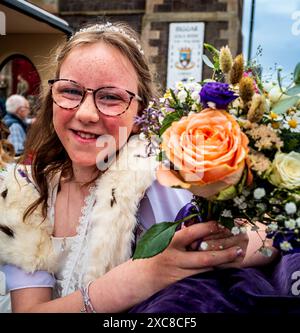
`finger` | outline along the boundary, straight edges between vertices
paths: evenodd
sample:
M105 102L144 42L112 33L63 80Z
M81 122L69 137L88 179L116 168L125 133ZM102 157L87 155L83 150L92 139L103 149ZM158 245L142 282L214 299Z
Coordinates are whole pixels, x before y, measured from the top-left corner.
M206 241L214 239L222 239L233 236L231 232L228 229L224 228L224 229L217 233L212 234L206 237L201 238L203 239L198 239L192 243L192 244L187 247L187 250L198 250L200 245L202 241Z
M202 239L202 238L217 232L219 231L218 223L214 221L210 221L208 222L202 223L198 223L182 229L175 233L175 234L172 241L172 245L176 247L180 247L184 248L192 243L198 239Z
M242 235L228 237L220 239L214 240L205 240L207 246L206 250L208 251L217 250L221 250L229 248L233 246L235 246L246 247L246 246L248 242L248 236L244 234L240 234Z
M243 255L244 251L240 247L236 246L224 250L214 251L201 251L185 252L184 254L183 267L187 269L200 269L206 267L216 266L228 263L233 262L239 257Z
M228 237L232 237L233 236L230 230L226 228L225 228L218 233L212 234L208 236L203 238L203 240L208 241L206 240L219 239Z

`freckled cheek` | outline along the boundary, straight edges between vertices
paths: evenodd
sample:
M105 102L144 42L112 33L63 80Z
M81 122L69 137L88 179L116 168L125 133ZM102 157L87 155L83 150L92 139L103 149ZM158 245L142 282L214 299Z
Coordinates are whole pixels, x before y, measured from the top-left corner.
M118 141L120 133L121 132L123 127L126 127L126 125L122 119L118 118L105 118L107 119L103 119L103 124L106 130L107 134L112 136L114 137L116 141Z
M67 110L62 110L62 109L56 106L53 106L53 123L55 130L56 131L58 135L60 135L62 130L64 130L71 119L72 118L72 114L71 113L66 111Z

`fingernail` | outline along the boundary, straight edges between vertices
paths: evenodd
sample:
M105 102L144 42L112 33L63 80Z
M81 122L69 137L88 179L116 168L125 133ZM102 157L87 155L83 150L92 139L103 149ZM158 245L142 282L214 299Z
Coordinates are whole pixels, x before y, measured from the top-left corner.
M242 255L243 251L241 248L238 248L236 251L237 256L238 256Z

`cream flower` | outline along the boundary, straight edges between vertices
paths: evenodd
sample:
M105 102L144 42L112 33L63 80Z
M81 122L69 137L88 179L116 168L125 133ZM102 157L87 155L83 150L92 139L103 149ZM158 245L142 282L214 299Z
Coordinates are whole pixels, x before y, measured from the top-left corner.
M293 151L288 154L282 153L278 153L276 154L271 168L271 172L269 176L269 181L274 185L280 187L289 189L293 189L300 188L300 153L299 153Z

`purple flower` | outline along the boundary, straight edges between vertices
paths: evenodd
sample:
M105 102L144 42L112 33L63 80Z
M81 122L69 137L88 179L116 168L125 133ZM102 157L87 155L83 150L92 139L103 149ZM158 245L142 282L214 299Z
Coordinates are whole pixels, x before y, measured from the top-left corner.
M221 109L226 109L229 103L230 103L235 99L238 97L233 91L229 89L229 85L224 83L216 82L207 82L202 88L200 92L200 97L203 107L208 107L208 102L212 102L216 104L216 108Z

